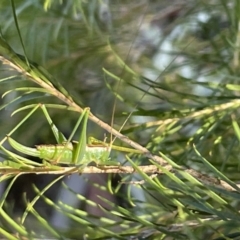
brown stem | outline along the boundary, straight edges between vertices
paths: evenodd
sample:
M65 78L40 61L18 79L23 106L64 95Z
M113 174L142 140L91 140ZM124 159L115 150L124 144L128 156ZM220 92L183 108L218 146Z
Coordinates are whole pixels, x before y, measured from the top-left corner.
M131 166L96 166L76 167L58 167L54 169L50 167L36 167L27 169L23 169L6 167L0 167L0 175L4 174L5 175L12 175L14 176L20 173L23 174L47 174L64 175L68 175L76 173L79 174L104 174L111 173L126 174L130 174L139 173L139 171L149 174L153 174L152 176L154 177L165 173L155 165L147 165L145 166L138 166L137 169ZM224 189L228 191L237 191L237 190L224 181L204 174L202 174L192 169L182 170L200 181L202 183L207 186L212 186ZM179 177L179 171L173 169L168 165L163 169L170 171ZM240 185L236 185L237 189ZM140 185L142 181L139 181ZM136 184L133 181L132 184Z

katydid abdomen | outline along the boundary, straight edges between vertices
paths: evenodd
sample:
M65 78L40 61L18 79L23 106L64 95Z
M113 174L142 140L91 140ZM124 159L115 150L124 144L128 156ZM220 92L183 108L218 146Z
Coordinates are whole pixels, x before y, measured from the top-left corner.
M77 142L71 142L66 144L48 145L37 145L36 147L39 152L39 158L49 161L62 164L75 164L73 165L87 164L91 162L94 162L98 164L106 162L109 159L110 147L102 146L86 146L86 148L85 152L82 156L78 156L78 158L77 159L75 155L77 146Z
M74 148L72 143L66 143L68 144L45 145L37 145L36 148L37 152L38 150L39 155L38 157L45 160L57 163L69 164L73 164L73 159L74 153L73 155Z

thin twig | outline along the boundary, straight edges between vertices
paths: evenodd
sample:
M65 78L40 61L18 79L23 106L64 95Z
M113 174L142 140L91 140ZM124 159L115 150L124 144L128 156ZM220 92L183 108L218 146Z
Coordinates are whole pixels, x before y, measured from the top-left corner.
M57 175L59 174L63 174L67 175L75 173L84 174L89 173L98 173L96 174L103 173L123 173L128 174L137 173L138 171L132 167L130 166L98 166L100 167L92 166L82 167L77 167L73 166L75 167L57 167L54 169L51 167L33 167L28 169L24 169L5 167L0 167L0 174L10 175L12 174L16 175L17 173L30 174L53 174ZM140 170L146 173L161 173L163 172L154 165L148 165L146 166L138 166Z
M20 168L5 167L5 166L0 167L0 175L15 175L19 173L24 174L36 174L38 175L43 174L66 175L70 175L75 173L80 174L107 174L111 173L126 174L132 174L142 172L149 174L151 174L150 178L156 177L156 174L164 174L166 173L155 165L138 166L138 170L131 166L119 166L113 165L115 166L97 166L75 167L77 166L71 167L64 167L56 166L56 168L48 167L32 167L28 169ZM236 184L236 189L234 188L225 181L200 173L192 169L180 170L188 173L192 176L197 179L203 184L207 186L212 186L223 189L227 191L235 191L239 187L240 189L240 184ZM179 177L179 172L168 165L164 169L173 173ZM140 180L139 183L132 182L132 184L141 184Z

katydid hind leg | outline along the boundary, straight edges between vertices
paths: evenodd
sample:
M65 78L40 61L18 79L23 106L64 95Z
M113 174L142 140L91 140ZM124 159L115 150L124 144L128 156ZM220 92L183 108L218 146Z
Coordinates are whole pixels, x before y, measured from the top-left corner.
M63 134L64 133L61 133L53 122L49 114L45 105L42 105L41 108L48 122L55 137L58 144L60 144L67 141L67 140Z
M73 150L73 163L77 165L78 166L83 164L81 161L84 157L86 151L87 141L87 135L86 137L87 131L87 124L89 113L89 108L85 108L83 112L78 120L77 124L76 124L72 133L70 137L74 135L82 120L83 118L82 130L81 128L80 134L79 141L78 141L76 149Z

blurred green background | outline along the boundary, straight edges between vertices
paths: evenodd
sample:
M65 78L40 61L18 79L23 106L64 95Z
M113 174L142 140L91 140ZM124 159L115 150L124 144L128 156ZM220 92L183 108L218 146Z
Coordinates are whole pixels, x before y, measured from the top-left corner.
M239 45L240 5L238 1L205 1L201 0L151 1L111 1L103 0L35 1L19 0L13 1L1 0L0 5L0 25L2 34L10 46L17 52L24 55L23 49L13 16L16 14L27 57L45 68L63 85L82 107L90 106L92 112L109 125L114 114L114 128L119 129L131 111L132 115L122 130L124 134L156 154L162 153L177 164L198 170L199 172L211 175L213 171L203 162L204 158L225 176L235 182L239 181L239 145L240 133L238 125L239 111ZM225 207L215 200L208 198L209 193L203 189L201 204L212 204L213 208L228 214L229 222L218 223L216 228L210 223L198 224L194 233L194 227L170 229L175 223L190 220L203 219L207 216L217 214L195 204L190 195L179 195L174 191L178 188L168 179L162 178L168 193L156 191L153 187L135 187L125 186L116 194L110 194L106 191L100 192L85 183L89 181L105 186L108 176L87 176L85 181L80 175L75 180L65 179L66 183L78 193L95 202L100 200L94 197L98 194L118 205L126 207L130 213L135 213L129 224L134 229L129 235L154 239L222 239L217 237L238 232L238 212L232 217L234 210L239 208L239 195L224 195L228 203ZM26 175L18 179L8 196L6 203L9 210L8 214L14 217L22 214L26 205L36 194L32 186L33 182L41 189L56 177L48 175L44 176ZM41 111L37 111L16 133L15 137L27 146L43 143L54 143L55 141ZM11 117L11 113L20 106L27 104L19 101L2 110L0 117L0 134L2 138L27 114L23 112ZM66 216L58 216L55 210L41 199L36 204L37 209L52 225L65 226L69 229L80 226L66 220ZM54 122L65 135L69 136L78 117L77 114L55 110L49 110ZM11 76L14 81L1 84L0 94L15 87L33 83L23 81L25 77L9 70L8 66L1 66L0 79ZM105 216L106 212L87 206L86 201L70 201L71 196L67 195L68 204L98 216ZM46 196L55 201L61 201L65 191L60 183L53 186ZM106 132L89 121L88 135L104 139ZM59 103L57 99L47 96L37 95L26 103ZM146 210L153 225L141 222L136 216ZM186 208L183 215L176 211L173 200L180 201ZM1 99L2 106L16 97L18 92L14 92ZM132 203L125 194L130 191L133 196L135 208L129 207ZM117 186L122 176L113 176L113 185ZM135 158L145 164L149 163L145 157ZM136 232L138 219L142 224ZM119 161L124 161L124 156L118 155ZM8 186L2 183L1 192ZM197 155L193 145L199 151L201 156Z

